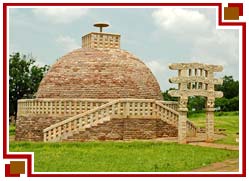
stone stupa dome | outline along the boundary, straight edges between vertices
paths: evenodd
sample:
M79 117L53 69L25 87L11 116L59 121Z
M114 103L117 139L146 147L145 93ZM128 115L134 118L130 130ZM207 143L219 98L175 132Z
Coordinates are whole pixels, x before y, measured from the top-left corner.
M151 99L162 100L162 96L158 82L148 67L140 60L129 52L119 49L120 45L120 35L100 32L93 32L82 37L83 48L77 49L61 57L50 69L41 82L36 95L37 98L74 98L111 99L124 98Z

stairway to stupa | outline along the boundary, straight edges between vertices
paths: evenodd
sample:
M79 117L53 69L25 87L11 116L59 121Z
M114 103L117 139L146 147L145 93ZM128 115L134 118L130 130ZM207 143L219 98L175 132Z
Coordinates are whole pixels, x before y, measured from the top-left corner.
M166 137L177 136L178 119L179 113L173 109L164 104L163 101L159 101L146 99L117 99L107 103L62 121L48 127L43 130L45 142L72 141L102 140L114 140L137 139L150 139L158 137ZM193 123L187 120L187 134L190 136L195 136L197 129Z

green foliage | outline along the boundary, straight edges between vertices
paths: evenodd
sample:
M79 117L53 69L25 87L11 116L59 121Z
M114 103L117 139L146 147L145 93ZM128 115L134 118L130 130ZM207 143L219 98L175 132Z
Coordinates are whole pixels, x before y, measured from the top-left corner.
M221 98L217 98L215 101L215 105L216 107L220 107L221 109L221 111L238 111L239 109L239 97L237 96L235 97L234 97L230 99L224 98L226 97Z
M194 109L194 110L198 112L199 111L203 110L205 107L206 98L204 97L199 96L195 96L193 97L189 97L188 102L188 110L191 111Z
M35 60L34 58L25 56L26 55L21 56L20 53L12 53L14 54L10 55L9 62L9 115L13 115L16 116L17 110L17 100L23 98L31 98L37 90L40 82L42 79L44 75L48 70L49 67L46 65L42 67L35 65Z
M170 96L168 93L170 90L175 90L175 88L169 88L171 89L164 91L166 92L162 92L163 97L164 101L177 101L178 99L178 98Z
M221 98L217 98L215 101L215 106L221 108L221 111L238 111L239 109L239 82L234 80L232 76L224 76L223 81L223 85L218 85L214 88L218 91L222 91L224 96Z
M9 126L9 136L11 136L15 135L15 125L11 124Z
M223 161L227 159L238 158L240 152L218 149L188 145L184 145L173 143L132 141L134 142L101 142L55 143L44 143L22 142L10 142L10 151L24 152L34 152L34 168L36 172L105 172L173 172L190 170L208 165L215 162Z
M225 129L224 134L226 135L225 137L221 139L216 141L218 143L235 145L239 145L238 144L236 141L237 134L239 131L239 112L237 111L233 111L235 112L215 112L215 128L216 130L221 129ZM189 114L189 118L197 127L201 127L205 128L206 126L206 117L205 113L195 113L193 114Z
M224 76L223 79L223 84L221 85L216 85L215 88L217 91L222 91L224 95L223 97L227 98L228 99L235 98L233 97L239 96L239 81L235 81L232 76Z

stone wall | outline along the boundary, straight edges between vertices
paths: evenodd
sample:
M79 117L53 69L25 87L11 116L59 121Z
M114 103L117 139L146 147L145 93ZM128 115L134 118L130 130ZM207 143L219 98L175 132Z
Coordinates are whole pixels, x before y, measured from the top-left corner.
M29 115L25 116L20 116L17 118L16 125L16 135L15 137L16 141L43 141L43 130L51 125L64 120L68 118L68 117L63 116L59 117L53 116L40 116L42 115L36 116L32 115Z
M174 127L160 120L150 119L113 119L113 120L99 124L90 128L88 128L84 131L69 137L69 139L63 141L76 141L99 140L118 140L141 139L151 139L165 137L177 137L177 129ZM51 117L33 116L30 115L26 117L22 116L18 117L16 124L16 135L15 139L18 141L43 141L43 129L44 129L51 125L64 120L69 117L59 117L49 116Z
M99 140L118 140L141 139L150 139L166 137L177 137L177 128L176 128L161 120L151 119L113 119L113 120L103 123L97 125L86 129L86 131L74 135L69 137L68 141L76 141ZM69 117L41 117L28 115L27 117L23 116L18 117L16 124L16 141L43 141L43 129L44 129L51 125L67 119Z
M170 125L160 120L152 119L113 119L113 120L99 124L90 128L87 128L86 130L69 137L68 138L67 140L62 140L65 141L81 141L102 140L118 140L141 139L152 139L166 137L176 137L177 135L177 128Z

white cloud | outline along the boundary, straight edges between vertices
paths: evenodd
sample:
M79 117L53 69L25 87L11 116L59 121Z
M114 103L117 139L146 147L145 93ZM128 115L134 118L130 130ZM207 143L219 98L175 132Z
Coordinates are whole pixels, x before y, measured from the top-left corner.
M87 13L88 9L84 8L85 9L77 8L34 8L32 11L37 18L48 21L53 23L60 24L60 23L64 24L72 22L83 17Z
M215 30L217 31L213 31L212 36L202 37L194 41L192 50L191 54L196 57L203 60L207 61L210 63L222 64L225 65L238 64L238 53L239 49L238 38L235 33L234 30Z
M150 61L146 63L149 68L151 69L154 74L163 72L167 71L167 69L164 64L163 67L159 62L159 61L152 60L154 61Z
M233 75L234 78L237 79L239 78L239 58L238 54L239 50L239 40L235 30L216 30L218 31L214 31L211 37L204 37L200 38L194 42L191 54L194 56L190 59L198 60L209 63L214 64L219 64L224 66L224 69L222 73L216 74L219 75Z
M65 52L67 52L72 51L72 50L80 47L75 40L76 39L71 38L73 37L67 36L59 36L56 40L56 42L59 46L63 48Z
M232 75L236 78L238 78L239 66L238 68L239 60L239 37L238 30L224 29L216 29L216 19L209 14L205 13L210 11L203 11L192 9L182 9L178 8L174 9L170 8L163 9L159 9L153 12L152 15L156 24L159 28L158 35L156 36L162 37L166 35L170 36L171 40L175 40L179 45L179 49L175 57L177 59L181 59L181 57L189 57L189 59L183 62L200 62L214 64L220 64L224 66L224 71L221 75ZM178 62L177 60L173 62Z
M201 35L208 32L208 30L207 30L210 25L210 21L207 19L205 15L195 10L188 9L174 8L163 8L157 10L153 12L152 16L154 19L157 25L158 25L165 30L174 33L174 34L190 36L191 35Z

